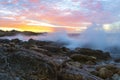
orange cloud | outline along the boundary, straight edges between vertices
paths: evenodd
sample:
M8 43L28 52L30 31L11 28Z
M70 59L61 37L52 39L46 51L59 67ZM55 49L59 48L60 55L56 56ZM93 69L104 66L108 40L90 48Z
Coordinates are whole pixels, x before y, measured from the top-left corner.
M24 23L19 21L8 21L0 20L0 29L5 30L6 29L7 30L16 29L14 30L26 31L39 32L53 32L54 30L54 28L47 26L38 26L26 25L25 21Z

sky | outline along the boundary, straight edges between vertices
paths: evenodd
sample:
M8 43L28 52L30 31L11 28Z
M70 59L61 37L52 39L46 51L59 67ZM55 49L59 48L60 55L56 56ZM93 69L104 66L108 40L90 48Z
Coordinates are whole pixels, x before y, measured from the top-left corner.
M7 30L11 30L13 29L23 31L43 32L55 32L53 31L64 29L69 32L79 32L84 30L93 23L100 24L104 25L104 29L109 30L115 29L119 29L120 21L120 4L119 6L120 0L0 0L0 29Z

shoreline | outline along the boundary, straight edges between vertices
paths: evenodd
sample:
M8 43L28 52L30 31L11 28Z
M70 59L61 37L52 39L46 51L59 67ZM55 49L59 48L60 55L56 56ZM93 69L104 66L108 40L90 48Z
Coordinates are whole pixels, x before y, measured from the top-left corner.
M31 80L31 79L35 80L39 79L46 80L89 80L87 79L96 80L104 80L106 79L111 80L115 80L116 76L119 78L120 67L118 63L120 63L120 62L111 63L112 57L111 59L110 53L101 51L102 50L95 50L87 48L76 48L74 51L62 46L58 46L56 43L52 42L43 41L39 41L31 39L28 41L22 41L18 39L9 40L5 39L1 39L3 40L0 40L0 74L2 70L5 75L9 74L11 76L7 76L2 79L2 80L6 80L7 79L12 80L11 77L15 78L13 79L19 78L19 80ZM1 58L3 57L7 58L7 62L4 62L4 58ZM3 67L5 64L7 68L3 69ZM10 72L6 71L9 70Z

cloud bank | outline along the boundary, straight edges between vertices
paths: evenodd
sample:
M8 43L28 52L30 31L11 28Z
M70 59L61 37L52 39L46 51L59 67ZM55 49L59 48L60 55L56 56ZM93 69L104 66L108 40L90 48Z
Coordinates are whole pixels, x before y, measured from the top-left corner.
M89 24L94 22L97 23L103 24L110 23L108 24L118 21L120 21L120 9L119 11L120 5L119 6L120 0L83 0L0 0L0 25L5 26L3 25L7 22L11 22L8 24L14 24L18 25L21 24L28 25L26 24L30 24L34 25L30 22L31 20L35 21L40 22L39 25L40 27L41 23L42 22L50 25L54 25L55 27L60 26L65 26L80 27L89 26ZM88 24L85 24L86 23Z

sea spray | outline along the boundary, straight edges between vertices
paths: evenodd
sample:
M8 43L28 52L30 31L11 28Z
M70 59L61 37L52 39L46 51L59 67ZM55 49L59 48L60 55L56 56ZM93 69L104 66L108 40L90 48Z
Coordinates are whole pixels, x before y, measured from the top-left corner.
M50 33L34 36L28 36L21 34L16 35L14 36L10 36L0 37L3 39L15 39L17 38L24 41L27 41L32 38L32 39L44 41L52 41L57 43L61 43L62 45L62 43L66 44L64 46L71 49L74 49L78 47L83 48L88 48L97 49L101 50L108 51L115 54L115 53L118 54L119 54L120 50L120 38L119 34L120 34L118 31L117 33L109 32L109 33L104 30L102 25L93 23L91 26L90 26L84 31L75 37L69 36L65 30L55 31L57 32Z
M88 30L87 28L82 34L81 32L81 36L78 38L82 41L78 42L81 43L81 47L85 47L97 49L102 49L102 50L106 47L107 43L106 38L107 40L107 35L105 31L103 30L102 25L98 24L95 24L95 23L89 27L88 26Z

